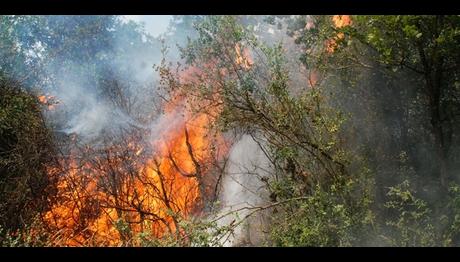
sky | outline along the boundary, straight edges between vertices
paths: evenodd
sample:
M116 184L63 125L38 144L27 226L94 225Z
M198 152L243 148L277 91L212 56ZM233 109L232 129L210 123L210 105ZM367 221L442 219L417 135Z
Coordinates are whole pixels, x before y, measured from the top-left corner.
M136 22L140 22L145 24L145 28L148 33L155 37L161 34L166 32L169 23L172 18L172 16L168 15L124 15L125 19L132 20Z

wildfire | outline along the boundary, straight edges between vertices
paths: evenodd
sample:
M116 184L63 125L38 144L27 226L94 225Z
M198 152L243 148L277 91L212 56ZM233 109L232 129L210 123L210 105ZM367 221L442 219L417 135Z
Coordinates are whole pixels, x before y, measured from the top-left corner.
M44 219L49 228L61 232L62 244L70 246L95 245L116 246L140 232L150 232L153 236L160 237L168 232L173 233L178 230L178 218L198 214L204 197L208 194L206 183L212 169L209 163L223 156L225 152L225 142L219 134L210 133L209 127L214 118L213 114L197 113L192 111L189 101L181 94L172 94L172 99L164 105L165 111L153 131L162 130L154 135L147 147L139 141L133 140L124 145L116 145L112 148L107 149L105 155L97 155L87 162L76 160L76 153L68 160L63 160L62 165L69 167L59 179L57 200L50 210L44 214ZM219 113L220 107L211 108L215 115ZM183 74L189 74L190 70L199 74L199 70L193 68ZM220 146L224 150L217 152L215 148ZM123 156L124 151L131 152ZM207 107L212 106L203 102Z
M44 95L42 95L38 97L39 101L44 104L46 103L47 99L48 98Z
M334 15L332 18L333 23L335 28L343 28L343 27L351 25L352 21L350 16L348 15ZM345 37L344 33L340 32L335 36L335 37L326 41L326 51L329 53L334 53L338 46L337 42Z
M348 15L334 15L332 18L332 20L336 28L340 28L351 25L351 17Z
M58 102L54 96L46 95L42 95L38 96L38 99L41 104L46 105L48 110L54 110Z
M253 61L249 53L249 52L248 48L244 48L242 52L241 50L241 47L239 43L238 42L235 46L236 58L236 63L244 68L245 70L249 70L252 66L253 65Z

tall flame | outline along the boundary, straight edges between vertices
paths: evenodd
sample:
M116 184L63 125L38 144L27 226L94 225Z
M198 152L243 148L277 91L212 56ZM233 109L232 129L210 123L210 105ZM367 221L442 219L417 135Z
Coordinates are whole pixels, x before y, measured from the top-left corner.
M225 152L225 142L220 134L211 135L209 127L214 118L220 111L219 106L208 108L215 114L194 113L185 97L179 93L172 95L171 101L165 104L165 114L159 120L157 125L160 130L145 148L134 141L127 141L127 145L118 145L118 148L107 151L114 157L96 156L93 162L77 161L74 153L69 160L63 160L62 165L69 167L59 179L55 204L43 216L48 227L56 232L60 232L61 244L70 246L91 245L117 246L137 233L148 231L156 237L162 237L166 232L175 233L178 229L177 217L187 217L196 213L201 204L202 199L207 192L204 186L206 176L210 171L209 163L214 159L222 157ZM135 161L134 166L119 168L125 165L125 159L116 157L121 148L133 152L132 157L136 158L151 152L149 159L145 161ZM224 150L217 154L214 149L217 146L221 146ZM190 74L193 68L182 75ZM127 227L122 224L127 223Z

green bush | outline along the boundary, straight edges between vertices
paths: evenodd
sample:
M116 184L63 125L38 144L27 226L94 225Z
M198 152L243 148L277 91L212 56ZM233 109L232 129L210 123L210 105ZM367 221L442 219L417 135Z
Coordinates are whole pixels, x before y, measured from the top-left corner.
M286 203L280 210L275 213L274 224L271 231L271 240L275 246L342 246L365 245L368 237L372 236L373 229L374 215L370 208L371 199L368 191L362 191L361 184L355 179L344 179L344 181L336 182L327 187L323 187L316 185L311 195L305 196L302 200L298 200Z
M14 231L22 228L26 225L30 225L36 214L46 208L47 196L52 184L46 169L51 164L54 154L51 135L44 122L38 99L11 82L0 78L0 204L0 225L5 229Z

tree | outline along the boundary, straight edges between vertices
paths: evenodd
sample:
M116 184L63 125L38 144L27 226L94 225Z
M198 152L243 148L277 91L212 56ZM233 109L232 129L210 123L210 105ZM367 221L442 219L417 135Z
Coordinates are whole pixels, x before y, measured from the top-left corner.
M329 92L332 98L329 102L349 113L349 118L341 135L348 147L358 156L367 160L376 180L377 198L374 206L379 214L378 219L384 229L387 221L394 219L395 214L382 205L392 196L385 192L387 188L399 183L406 179L412 181L411 185L418 196L425 200L433 211L430 215L434 219L444 214L452 218L452 214L444 207L448 197L449 184L456 180L452 175L459 161L455 156L458 149L458 138L453 130L458 124L458 75L455 71L458 66L458 16L334 16L299 16L287 19L288 32L303 49L303 54L299 57L306 67L316 71L319 79L317 87ZM437 237L443 234L443 221L434 221ZM407 210L403 210L402 218Z
M389 89L393 86L397 87L393 93L399 103L399 108L404 109L413 101L421 106L419 110L426 110L429 115L430 130L437 159L437 177L445 191L450 180L449 174L453 170L448 166L452 163L449 156L451 144L455 143L453 129L455 125L458 109L458 72L459 16L352 16L350 25L338 26L336 19L340 20L340 16L329 17L321 16L314 16L309 18L299 17L289 23L291 36L297 35L296 40L309 54L301 57L307 66L319 69L330 74L334 72L359 72L351 67L366 69L371 74L387 75L396 85L387 83L385 88ZM401 131L406 134L409 128L407 116L401 123L403 127ZM402 83L401 78L412 79L404 86L397 83ZM327 50L327 44L333 42L333 49ZM418 98L412 94L419 93L424 99ZM416 85L413 90L410 85ZM400 116L404 115L401 110Z
M428 101L428 108L437 155L439 163L439 178L442 186L446 189L449 181L449 151L452 140L453 132L452 126L455 119L454 113L458 106L456 85L458 84L458 70L460 66L458 45L460 44L460 18L456 16L426 16L356 17L356 32L351 34L377 51L380 62L393 69L402 68L412 71L420 77L421 88Z
M41 109L42 105L35 96L23 90L15 83L2 78L0 82L0 189L1 200L0 225L3 229L1 238L5 238L5 231L13 233L33 224L41 212L48 210L47 197L54 192L55 178L49 175L49 170L56 165L55 158L56 150L51 132L45 124Z
M269 171L271 175L264 180L269 191L272 203L266 207L254 207L255 210L278 209L278 213L274 214L274 228L281 227L281 223L297 223L303 219L292 216L301 211L306 203L314 203L320 199L326 198L330 205L343 208L343 216L355 222L352 226L346 222L331 219L331 227L344 227L344 236L352 232L362 232L368 222L364 217L368 215L364 207L368 204L367 191L359 186L367 181L360 173L348 168L348 154L343 149L338 137L342 116L324 103L325 95L321 90L307 88L307 80L303 86L293 82L287 69L284 51L281 44L270 46L260 42L232 16L209 16L196 26L199 35L184 48L187 68L193 68L194 74L186 79L176 76L172 73L163 78L166 88L173 92L182 94L192 101L205 101L205 103L191 103L197 112L203 112L216 117L216 126L224 132L251 135L266 154L273 169ZM314 216L324 212L330 218L334 217L333 209L309 209L302 217ZM332 232L325 223L321 226L321 232L332 238ZM339 244L341 240L334 239L321 242L325 245ZM318 221L313 219L302 226L307 228ZM299 242L305 244L316 242L318 238L311 236L308 242ZM293 232L281 229L281 234L285 237ZM163 72L175 72L166 66ZM350 192L358 192L359 197ZM275 242L282 245L287 243ZM221 109L216 112L216 107Z

